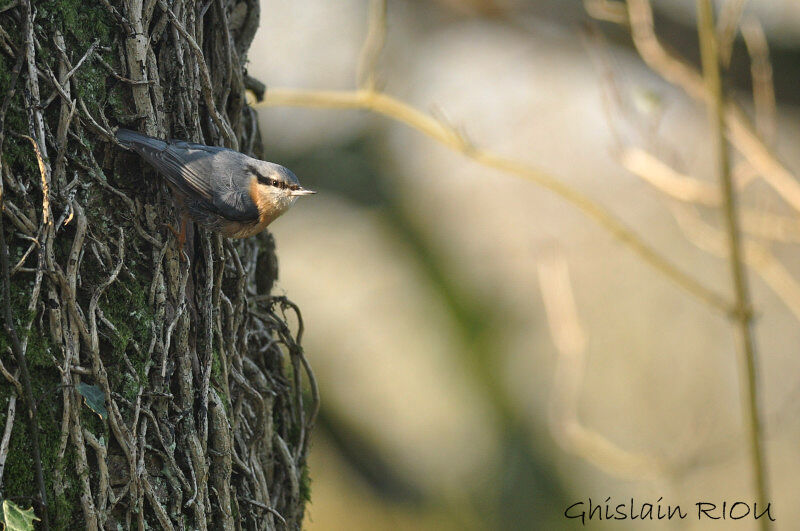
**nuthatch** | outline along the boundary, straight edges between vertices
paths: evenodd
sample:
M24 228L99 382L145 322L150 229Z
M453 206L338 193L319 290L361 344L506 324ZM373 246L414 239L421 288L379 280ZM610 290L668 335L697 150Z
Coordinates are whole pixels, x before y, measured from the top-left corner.
M293 172L280 165L256 159L230 149L174 140L162 140L121 128L116 131L116 138L122 145L135 151L164 176L182 206L198 224L232 238L242 238L254 235L264 230L266 226L289 209L298 196L316 193L302 188Z

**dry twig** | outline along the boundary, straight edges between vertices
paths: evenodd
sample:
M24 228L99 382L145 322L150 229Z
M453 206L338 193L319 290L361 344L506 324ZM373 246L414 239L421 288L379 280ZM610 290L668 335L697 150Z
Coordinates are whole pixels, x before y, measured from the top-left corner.
M551 336L558 352L549 409L549 422L555 438L567 451L575 454L593 464L608 474L628 480L651 480L662 479L667 472L666 465L656 458L628 451L620 447L598 432L584 426L578 418L578 404L584 376L586 338L578 316L572 291L567 262L561 255L553 251L538 262L539 282Z
M762 506L767 500L767 481L762 446L762 431L758 402L759 398L757 382L755 341L753 333L753 316L747 276L743 258L737 200L732 180L727 140L725 134L725 102L720 73L718 45L713 22L713 10L710 0L697 0L698 12L698 27L704 76L709 100L709 119L713 133L722 196L729 257L736 304L735 312L732 316L737 325L742 353L741 372L744 415L749 434L750 451L757 502ZM766 529L770 528L769 519L761 518L761 528Z
M351 109L367 109L405 124L421 132L484 166L502 171L530 181L551 191L573 205L637 254L643 261L712 308L726 312L730 312L731 306L724 298L675 266L670 260L648 244L609 211L578 191L552 176L524 163L495 154L467 143L457 131L405 103L379 92L361 90L357 91L308 91L276 88L269 92L264 103L255 106L290 106Z

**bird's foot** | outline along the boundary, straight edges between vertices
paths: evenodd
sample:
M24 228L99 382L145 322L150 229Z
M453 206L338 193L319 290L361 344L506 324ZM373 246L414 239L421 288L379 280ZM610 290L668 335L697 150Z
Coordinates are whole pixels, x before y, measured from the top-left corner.
M185 253L186 236L187 222L188 221L186 216L181 216L181 225L180 230L177 229L170 224L166 223L164 224L173 234L176 238L178 243L178 248L180 253L180 257L181 261L187 261L188 259Z

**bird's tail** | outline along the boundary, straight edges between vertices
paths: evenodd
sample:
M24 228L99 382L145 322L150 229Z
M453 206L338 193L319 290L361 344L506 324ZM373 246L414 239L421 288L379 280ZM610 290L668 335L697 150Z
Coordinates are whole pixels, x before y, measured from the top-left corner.
M160 151L165 149L167 145L166 141L152 137L124 128L119 128L116 132L116 138L122 145L140 153L144 150L155 150Z

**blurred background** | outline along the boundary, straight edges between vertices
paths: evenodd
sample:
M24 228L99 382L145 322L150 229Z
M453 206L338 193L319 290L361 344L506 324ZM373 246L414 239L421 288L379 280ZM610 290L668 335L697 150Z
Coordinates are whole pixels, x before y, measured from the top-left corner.
M740 394L739 355L732 321L665 278L568 202L528 181L483 166L402 124L363 110L269 107L259 109L267 158L292 168L306 187L320 191L272 226L280 261L279 290L301 306L306 324L305 345L323 395L321 418L314 434L307 529L555 529L580 527L580 521L564 519L565 507L579 501L661 503L692 509L697 501L754 501ZM442 121L482 148L545 171L608 209L684 271L732 301L732 289L716 192L713 146L705 107L649 69L637 53L616 2L565 0L388 0L385 42L373 72L377 88ZM741 199L756 316L759 378L772 509L777 529L796 529L800 518L800 370L799 213L734 149L734 171ZM732 96L757 123L764 141L792 171L800 167L800 4L792 0L734 0L719 6L720 33L733 44L724 79ZM371 5L365 0L262 0L262 23L250 54L249 73L272 88L355 90ZM663 42L695 65L699 64L694 1L653 1L656 31ZM684 521L638 523L642 529L756 528L752 519L723 523L696 520L696 511ZM615 523L592 521L589 527L615 529Z

